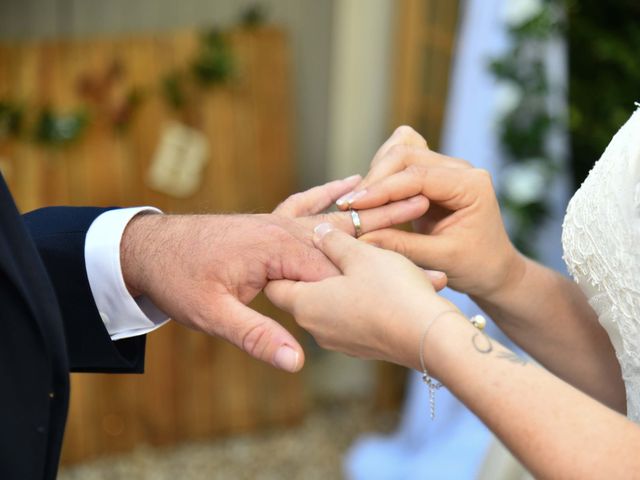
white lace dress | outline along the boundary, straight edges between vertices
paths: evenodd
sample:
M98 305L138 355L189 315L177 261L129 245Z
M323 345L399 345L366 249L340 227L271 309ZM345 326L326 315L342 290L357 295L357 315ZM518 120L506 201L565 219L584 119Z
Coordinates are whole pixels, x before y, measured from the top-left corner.
M586 295L600 322L608 333L620 364L626 388L628 418L640 423L640 109L638 109L614 137L607 148L569 204L564 221L562 239L565 261L573 277Z

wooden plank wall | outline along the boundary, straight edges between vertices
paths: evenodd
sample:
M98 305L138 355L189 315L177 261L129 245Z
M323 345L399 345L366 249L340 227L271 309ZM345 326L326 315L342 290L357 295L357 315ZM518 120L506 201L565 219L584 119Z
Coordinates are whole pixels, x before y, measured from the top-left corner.
M235 31L229 35L238 65L236 77L229 85L200 91L195 111L196 125L209 139L210 157L202 187L192 198L176 199L148 189L143 180L164 125L176 116L157 92L162 77L174 67L184 67L199 43L196 31L150 37L9 44L0 45L0 98L26 101L35 106L48 104L61 111L81 104L74 87L81 74L102 72L115 60L122 63L127 86L143 87L147 94L126 134L115 133L111 125L97 117L79 143L58 150L46 149L27 141L0 141L0 164L22 212L46 205L154 205L168 212L225 212L268 211L293 191L291 95L289 52L285 35L275 28ZM300 377L277 372L255 361L228 344L171 324L149 335L145 375L73 375L71 407L62 461L75 462L108 452L125 451L141 443L162 444L300 420L305 408ZM276 316L294 330L290 320L275 312L265 299L256 300L261 311Z

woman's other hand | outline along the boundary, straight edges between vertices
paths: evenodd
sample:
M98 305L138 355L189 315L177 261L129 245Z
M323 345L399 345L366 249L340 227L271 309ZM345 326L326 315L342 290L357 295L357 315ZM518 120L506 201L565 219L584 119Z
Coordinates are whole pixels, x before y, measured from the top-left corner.
M293 314L299 324L313 335L322 347L361 358L382 359L413 368L419 368L419 341L430 319L447 310L455 310L454 306L436 294L429 278L424 271L399 254L361 242L325 223L315 228L314 243L341 271L342 275L311 283L282 280L269 283L265 289L266 294L276 306Z

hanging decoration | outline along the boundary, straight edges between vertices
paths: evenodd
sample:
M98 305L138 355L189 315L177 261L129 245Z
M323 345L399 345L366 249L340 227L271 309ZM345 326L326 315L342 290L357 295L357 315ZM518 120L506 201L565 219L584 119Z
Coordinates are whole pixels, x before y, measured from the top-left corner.
M126 71L124 66L119 60L114 60L104 72L91 74L86 73L78 79L76 87L77 94L88 103L92 110L96 111L101 117L105 118L115 131L123 132L132 121L135 111L141 102L143 94L140 88L126 86Z
M499 95L498 118L499 140L507 162L497 189L514 244L525 254L535 257L536 230L547 218L551 210L548 198L548 187L560 169L563 161L550 147L549 137L552 132L565 124L565 120L554 114L549 105L549 95L557 92L558 86L550 84L547 70L544 46L563 31L562 12L562 0L515 0L509 2L506 20L511 46L505 54L491 62L490 69L499 81Z
M208 145L206 137L197 130L176 122L167 126L164 131L147 175L147 183L149 187L166 194L179 198L187 197L195 193L202 181L202 173L207 160L208 152Z

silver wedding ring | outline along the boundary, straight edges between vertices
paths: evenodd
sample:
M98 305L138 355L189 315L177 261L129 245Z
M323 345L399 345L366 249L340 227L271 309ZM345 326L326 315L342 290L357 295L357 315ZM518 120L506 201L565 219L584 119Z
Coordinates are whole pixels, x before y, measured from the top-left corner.
M355 231L355 237L357 238L361 235L362 231L362 226L361 222L360 217L357 211L353 209L350 210L351 216L351 217Z

